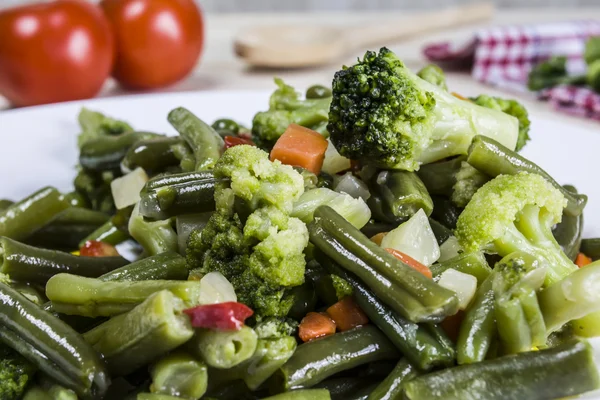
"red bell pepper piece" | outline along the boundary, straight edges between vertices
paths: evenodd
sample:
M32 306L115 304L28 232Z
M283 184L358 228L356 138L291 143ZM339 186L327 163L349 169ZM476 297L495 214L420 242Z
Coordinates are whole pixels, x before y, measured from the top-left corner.
M255 145L251 139L247 138L231 136L225 136L224 141L225 149L227 149L234 146L241 145L250 145L255 146Z
M253 315L253 310L243 304L236 302L227 302L215 304L197 306L183 311L190 317L192 326L198 328L204 328L220 330L239 330L244 325L244 321L249 317Z
M86 241L84 245L80 248L79 252L80 256L99 257L106 257L119 256L119 254L114 246L110 244L100 241Z

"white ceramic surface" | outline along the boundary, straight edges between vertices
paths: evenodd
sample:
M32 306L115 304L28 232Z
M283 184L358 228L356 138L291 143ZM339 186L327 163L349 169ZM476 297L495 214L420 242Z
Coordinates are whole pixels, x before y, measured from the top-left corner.
M18 199L44 185L53 185L64 191L70 190L77 158L76 138L78 131L77 114L82 106L128 121L136 129L167 133L171 135L177 134L165 119L168 111L178 106L186 107L203 119L210 122L220 117L231 117L248 125L256 111L267 109L268 92L232 91L206 92L199 92L141 95L99 99L20 109L0 112L0 198ZM600 145L600 129L593 131L558 120L537 118L532 115L532 141L523 150L522 154L539 164L559 182L572 184L590 197L585 213L585 236L600 236L600 185L598 181L600 170L598 166Z

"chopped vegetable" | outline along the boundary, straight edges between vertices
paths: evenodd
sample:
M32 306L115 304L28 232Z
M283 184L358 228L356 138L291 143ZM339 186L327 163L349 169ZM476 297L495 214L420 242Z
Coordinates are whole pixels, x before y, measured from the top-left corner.
M142 168L139 167L126 175L112 180L111 185L111 190L116 208L119 210L135 204L140 200L140 192L148 180L148 177L146 173Z
M421 273L428 278L432 278L432 273L430 269L425 265L404 253L398 250L389 248L385 248L386 251L404 263Z
M459 310L465 310L474 296L477 288L477 279L473 276L450 268L442 273L438 281L439 285L453 291L457 294L459 301Z
M351 296L345 298L326 309L327 313L335 323L336 326L339 331L344 331L367 324L369 320L367 316L353 299Z
M80 247L79 252L79 256L100 257L120 256L119 254L114 246L104 242L100 241L95 241L86 241L83 246Z
M250 145L254 146L255 144L250 139L236 136L225 136L224 139L224 145L225 149L238 145Z
M586 254L579 252L581 253L578 253L576 258L575 263L579 268L581 268L591 263L592 263L593 260L589 257L585 255Z
M313 312L309 312L302 320L298 328L299 329L298 333L300 338L304 343L324 336L333 335L336 331L336 323L326 314Z
M253 315L253 311L248 307L243 304L236 302L227 302L214 304L197 306L193 308L182 311L190 317L192 326L196 328L204 328L222 330L239 330L243 326L246 319Z
M299 166L317 174L319 173L323 164L325 154L328 144L327 140L320 134L309 129L296 124L291 124L277 141L271 151L270 160L278 160L287 165Z

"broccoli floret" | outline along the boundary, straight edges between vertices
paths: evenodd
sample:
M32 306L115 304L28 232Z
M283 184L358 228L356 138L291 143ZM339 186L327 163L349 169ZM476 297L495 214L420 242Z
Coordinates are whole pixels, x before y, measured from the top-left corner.
M0 349L0 399L12 400L20 399L22 396L35 371L35 367L19 354L7 347L3 346Z
M274 80L278 87L270 97L269 106L269 110L257 113L253 119L252 128L252 139L258 146L268 149L272 148L276 141L284 132L289 125L293 123L316 130L325 135L327 135L325 128L327 121L331 97L315 99L301 99L299 93L292 87L286 84L281 79L277 78Z
M563 84L568 85L577 85L586 83L586 76L584 75L569 76L567 69L567 58L564 56L555 56L534 66L529 73L528 80L528 88L533 91L537 91Z
M344 279L335 274L331 274L332 283L335 290L336 296L338 300L340 300L348 296L351 296L353 292L352 286Z
M417 76L426 81L446 91L448 90L445 77L444 72L440 67L434 64L429 64L417 72Z
M288 293L290 288L300 285L304 282L305 260L303 252L308 243L308 232L305 224L297 218L290 217L293 204L303 193L304 183L302 176L291 167L277 161L269 162L267 153L252 146L239 145L228 149L219 160L214 169L215 176L229 179L215 187L215 200L217 211L211 217L202 231L194 231L190 235L186 252L188 264L203 274L214 271L220 272L232 283L239 301L253 308L258 319L269 316L286 316L295 300ZM237 211L236 202L244 202L247 218L243 222Z
M81 132L78 137L78 146L81 147L85 142L102 136L119 135L126 132L132 131L133 129L128 123L108 117L99 112L92 111L84 107L81 110L78 117L79 125L80 123Z
M281 164L279 160L270 161L268 153L253 146L245 145L238 145L227 150L221 157L215 166L214 171L215 178L229 178L229 182L222 183L216 191L215 197L216 201L220 195L219 191L229 186L236 197L245 202L252 211L260 207L273 206L287 213L291 212L294 203L302 194L304 190L304 178L290 166Z
M552 234L551 228L561 220L563 209L566 205L566 200L560 191L538 174L520 173L516 175L500 175L487 183L477 191L459 217L455 233L461 247L467 252L484 250L489 253L496 253L503 257L515 251L522 251L547 263L548 267L545 284L549 285L563 278L577 268L561 249Z
M297 322L290 318L280 318L270 317L264 319L257 324L254 329L259 339L271 339L294 335L298 327L298 322Z
M465 207L479 188L489 181L489 177L473 167L465 161L462 161L459 169L454 176L456 181L452 188L451 201L459 207Z
M340 154L348 158L358 160L366 164L374 164L386 168L416 170L421 163L428 163L458 154L466 154L472 139L475 135L485 135L493 138L511 149L515 148L518 136L518 121L513 117L501 112L481 107L469 101L461 100L442 89L425 81L414 74L388 48L383 48L377 53L370 51L356 64L336 72L333 82L333 95L327 128L330 133L332 142Z
M530 139L529 134L530 122L527 110L521 103L513 99L503 99L498 97L494 97L486 95L481 95L471 99L474 103L487 108L498 110L515 117L519 123L519 134L516 146L515 151L521 150Z

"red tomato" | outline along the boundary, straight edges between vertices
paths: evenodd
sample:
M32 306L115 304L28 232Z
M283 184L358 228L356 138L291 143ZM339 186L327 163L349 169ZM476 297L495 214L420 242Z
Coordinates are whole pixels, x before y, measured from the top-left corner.
M119 256L119 254L114 246L104 242L100 241L86 241L84 245L80 249L80 256L97 257L104 257Z
M201 12L193 0L102 0L100 4L112 24L116 38L117 58L113 75L125 88L146 89L164 86L176 82L189 74L196 64L203 46L203 22Z
M88 98L97 94L112 69L114 58L114 44L109 24L99 8L85 0L57 0L57 1L13 8L0 12L0 93L17 106L23 106Z

